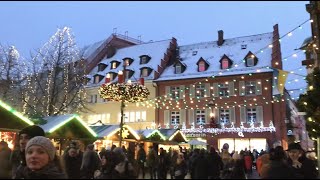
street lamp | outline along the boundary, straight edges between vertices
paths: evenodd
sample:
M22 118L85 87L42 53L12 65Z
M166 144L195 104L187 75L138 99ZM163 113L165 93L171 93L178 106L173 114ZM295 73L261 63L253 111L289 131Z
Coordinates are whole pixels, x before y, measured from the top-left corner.
M123 140L122 134L124 122L124 113L125 103L134 103L144 101L147 99L150 93L148 89L144 86L144 79L140 77L139 83L131 83L130 79L126 84L124 74L126 71L126 66L124 63L123 70L124 71L119 71L118 76L118 82L116 83L110 83L110 76L107 74L105 81L105 83L101 85L98 91L99 91L100 97L109 101L112 101L121 102L120 109L121 114L120 125L120 138L119 147L121 147L122 143L122 138Z

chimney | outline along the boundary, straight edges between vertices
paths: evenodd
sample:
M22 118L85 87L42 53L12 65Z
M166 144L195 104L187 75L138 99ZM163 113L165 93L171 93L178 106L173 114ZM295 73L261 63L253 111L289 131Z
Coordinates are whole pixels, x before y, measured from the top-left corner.
M224 41L223 36L223 30L219 30L218 33L218 43L217 41L218 46L221 46L222 45Z

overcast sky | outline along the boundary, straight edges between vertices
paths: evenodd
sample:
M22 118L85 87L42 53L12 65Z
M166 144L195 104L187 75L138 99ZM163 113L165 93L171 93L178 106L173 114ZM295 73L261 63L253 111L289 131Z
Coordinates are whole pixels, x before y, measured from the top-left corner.
M107 38L117 27L117 33L125 34L127 30L130 37L137 38L141 35L141 40L147 42L151 40L157 41L175 37L180 45L217 40L217 30L224 30L224 38L229 38L272 32L274 24L279 24L280 36L284 35L303 22L311 18L305 9L305 5L310 1L302 1L282 2L278 1L266 2L261 1L257 2L236 2L226 1L220 2L214 1L210 2L206 1L202 2L172 2L168 1L162 2L132 2L128 1L114 2L110 1L102 2L56 2L52 1L44 2L2 2L0 4L0 20L1 24L0 33L0 44L13 45L19 50L21 55L25 57L29 57L29 51L39 48L56 32L57 28L67 26L71 28L75 36L78 46L82 47ZM306 23L302 28L294 31L292 36L283 38L281 42L282 50L282 56L284 57L293 53L295 48L299 48L304 39L311 36L310 23ZM286 70L298 69L303 58L302 54L296 58L289 58L284 64Z

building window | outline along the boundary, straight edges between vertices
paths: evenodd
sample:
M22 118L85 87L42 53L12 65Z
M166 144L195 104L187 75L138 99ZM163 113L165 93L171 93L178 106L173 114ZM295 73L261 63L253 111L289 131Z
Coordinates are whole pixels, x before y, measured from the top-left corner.
M228 59L223 59L222 62L222 69L228 69L229 67L229 63Z
M198 63L200 64L198 65L199 67L199 72L201 72L205 71L205 62L202 61Z
M220 109L220 123L229 124L230 122L229 109Z
M93 103L97 103L97 99L98 97L96 93L95 95L91 95L90 98L91 98L90 102Z
M109 124L110 122L110 114L108 113L106 114L93 114L88 116L88 123L91 124L98 122L99 120L104 124Z
M196 86L196 90L195 88L196 92L196 97L200 97L199 98L205 97L205 85L203 84L199 84L197 85Z
M129 112L125 112L124 115L124 122L141 122L146 121L146 111L131 111ZM121 114L120 117L121 119Z
M147 56L142 56L141 59L141 63L139 64L147 64L148 60Z
M148 75L148 70L149 69L146 68L142 69L141 77L142 76L143 77L147 77Z
M256 121L257 113L256 112L256 108L247 108L247 123L251 123L251 122L255 123Z
M198 125L205 124L205 110L197 110L196 113L196 122Z
M98 75L96 76L95 77L95 82L93 83L97 83L96 84L100 82L100 79Z
M112 69L116 69L117 67L117 63L115 62L113 62L111 68Z
M176 72L176 74L181 74L182 70L181 64L176 64L175 68Z
M247 66L250 67L254 66L254 58L251 58L251 57L247 59Z
M124 67L125 65L126 67L130 65L130 59L125 59L124 63Z
M224 97L229 96L229 85L226 83L222 83L218 85L219 89L219 96Z
M256 81L249 81L245 82L246 86L245 84L245 89L246 95L255 95L256 93Z
M171 124L174 125L179 125L180 123L180 112L178 111L172 111L171 114Z
M170 95L171 93L171 97L175 99L176 98L180 98L180 87L178 86L174 87L170 87L172 88L169 90L171 90Z

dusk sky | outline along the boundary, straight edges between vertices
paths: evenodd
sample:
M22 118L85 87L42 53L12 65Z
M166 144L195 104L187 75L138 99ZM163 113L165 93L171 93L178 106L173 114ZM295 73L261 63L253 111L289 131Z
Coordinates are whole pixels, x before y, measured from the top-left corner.
M41 47L56 32L57 28L67 26L71 28L79 48L105 39L112 34L115 28L117 28L117 33L125 34L128 30L128 36L136 38L141 35L141 40L147 42L151 40L155 41L167 39L174 37L178 40L178 45L183 45L202 42L212 41L216 41L218 36L217 31L223 29L225 38L230 38L264 33L273 31L273 25L279 24L280 36L284 35L311 17L304 7L310 1L302 1L282 2L278 1L266 2L261 1L257 2L232 2L228 1L220 2L215 1L209 2L173 2L169 1L147 2L114 2L110 1L102 2L56 2L52 1L44 2L11 2L0 2L0 20L1 24L0 33L0 43L4 45L14 45L19 50L20 54L26 58L30 57L29 52ZM294 53L295 48L299 48L304 39L311 36L310 24L309 22L293 32L291 37L284 37L281 42L282 50L282 58ZM284 64L284 70L294 70L301 74L305 74L305 70L298 70L304 57L302 52L297 57L288 59Z

